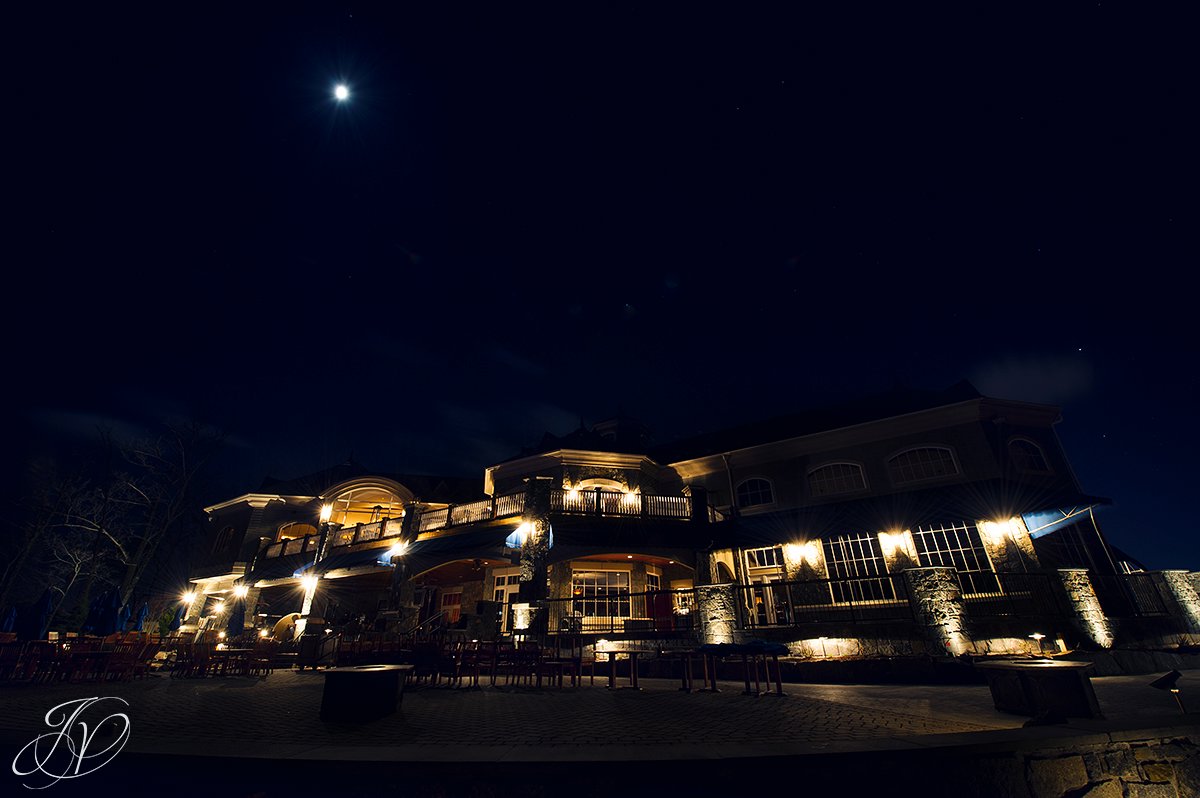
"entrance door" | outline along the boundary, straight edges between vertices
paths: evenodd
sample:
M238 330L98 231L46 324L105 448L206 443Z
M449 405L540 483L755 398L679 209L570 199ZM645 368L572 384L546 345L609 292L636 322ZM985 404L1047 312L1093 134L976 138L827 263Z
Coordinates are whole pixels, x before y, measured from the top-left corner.
M520 568L512 568L496 569L494 573L493 590L493 601L501 603L501 632L506 634L511 631L511 620L509 610L510 604L515 601L519 591L519 580Z

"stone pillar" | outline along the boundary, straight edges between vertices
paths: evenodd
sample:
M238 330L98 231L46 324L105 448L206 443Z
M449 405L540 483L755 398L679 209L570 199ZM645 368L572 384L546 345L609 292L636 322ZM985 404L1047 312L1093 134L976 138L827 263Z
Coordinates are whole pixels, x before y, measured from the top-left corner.
M258 612L259 597L262 589L247 585L247 593L244 599L245 613L245 621L244 625L247 630L257 630L264 622L259 619Z
M721 584L717 585L701 585L696 587L697 604L696 613L702 643L735 643L739 636L737 626L736 593L733 584Z
M695 524L702 525L707 525L709 522L708 507L708 493L707 488L697 485L692 485L688 487L688 492L691 500L690 511L690 521Z
M785 580L790 581L824 580L826 576L826 572L822 548L818 540L811 540L804 543L789 543L782 546L785 574Z
M1032 540L1026 525L1020 517L1015 516L1001 521L978 520L977 525L983 545L992 563L994 569L998 572L1023 573L1038 570L1040 566Z
M1191 582L1194 590L1196 590L1197 594L1200 595L1200 572L1192 572L1189 576Z
M901 573L911 568L916 568L920 566L913 537L910 529L892 532L881 532L878 536L881 551L889 574Z
M936 649L950 656L957 656L968 652L972 646L968 628L968 620L955 570L949 567L926 567L905 570L904 574L909 592L909 599L917 622L931 641L935 643Z
M1100 648L1112 648L1114 641L1114 634L1097 597L1087 569L1076 568L1072 569L1057 569L1072 615L1072 619L1079 632L1088 640Z
M550 517L550 498L554 483L551 477L537 476L526 479L526 493L523 519L526 534L520 550L519 604L529 604L527 615L523 613L522 623L528 623L527 627L522 628L514 623L514 631L521 631L538 639L544 634L547 615L545 602L548 596L548 562L551 530Z
M1169 608L1172 615L1181 621L1184 629L1188 634L1200 634L1200 597L1187 570L1165 570L1154 572L1154 578L1161 587L1161 592L1175 605Z

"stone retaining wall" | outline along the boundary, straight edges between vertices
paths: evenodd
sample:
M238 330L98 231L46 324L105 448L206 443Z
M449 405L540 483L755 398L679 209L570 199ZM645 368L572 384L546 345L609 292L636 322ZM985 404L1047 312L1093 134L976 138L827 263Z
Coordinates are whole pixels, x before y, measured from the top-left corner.
M1200 794L1200 734L1139 739L1121 739L1121 733L1113 733L1111 742L981 755L966 758L961 767L976 774L976 789L966 788L963 795L1008 796L1015 798L1191 798Z

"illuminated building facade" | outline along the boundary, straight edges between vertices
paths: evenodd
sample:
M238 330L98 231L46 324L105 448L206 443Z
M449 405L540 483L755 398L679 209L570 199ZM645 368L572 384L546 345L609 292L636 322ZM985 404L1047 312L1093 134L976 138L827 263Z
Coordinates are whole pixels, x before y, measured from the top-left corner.
M782 641L798 656L822 657L1019 652L1068 645L1112 646L1121 634L1183 640L1200 633L1194 575L1174 571L1149 573L1104 542L1092 510L1108 501L1082 492L1054 430L1061 415L1056 407L987 398L965 383L944 392L895 396L753 424L664 446L652 446L646 430L630 419L615 419L556 438L485 470L482 481L373 474L352 463L306 479L273 483L210 508L212 554L191 575L199 598L187 613L189 624L218 624L211 607L240 586L246 594L247 622L283 634L319 617L326 629L404 634L440 626L476 638L517 633L656 640L666 646L757 639Z

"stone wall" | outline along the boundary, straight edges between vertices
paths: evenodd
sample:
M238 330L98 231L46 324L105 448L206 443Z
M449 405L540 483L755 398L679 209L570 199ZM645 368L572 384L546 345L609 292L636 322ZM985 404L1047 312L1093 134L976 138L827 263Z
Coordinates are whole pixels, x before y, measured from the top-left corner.
M1071 609L1076 628L1088 641L1101 648L1111 648L1114 641L1113 631L1096 595L1091 579L1086 569L1059 569L1058 574L1068 605Z
M928 638L947 655L957 656L971 651L971 640L967 626L967 614L954 569L945 567L928 567L908 570L904 572L915 619Z
M1014 798L1183 798L1200 795L1200 734L1138 739L1145 732L1111 732L1106 742L965 756L956 768L965 771L954 776L975 776L963 786L961 796L1010 796Z

